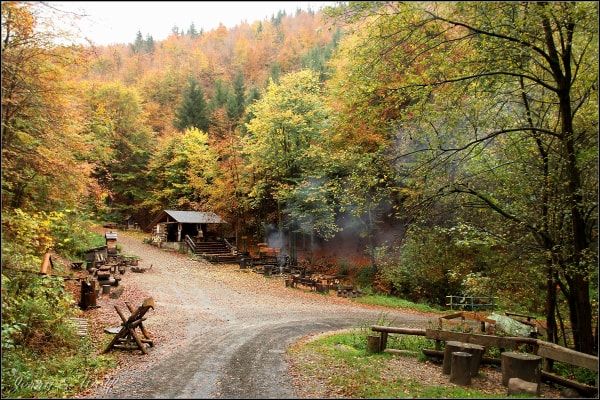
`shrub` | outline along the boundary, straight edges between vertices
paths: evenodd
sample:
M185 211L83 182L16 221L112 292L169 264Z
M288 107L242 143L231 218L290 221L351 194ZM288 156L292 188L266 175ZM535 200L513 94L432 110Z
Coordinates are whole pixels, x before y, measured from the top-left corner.
M3 301L2 306L2 349L6 350L26 346L41 352L48 351L56 347L69 346L76 340L76 330L68 318L75 314L71 304L74 298L65 290L63 278L57 277L26 274L16 274L12 279L2 274Z

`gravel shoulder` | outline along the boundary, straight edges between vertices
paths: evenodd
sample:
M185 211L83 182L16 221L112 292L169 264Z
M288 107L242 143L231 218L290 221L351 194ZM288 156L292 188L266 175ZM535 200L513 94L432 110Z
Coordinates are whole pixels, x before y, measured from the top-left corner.
M126 310L126 301L136 308L148 297L153 298L156 307L148 312L144 323L155 343L144 356L140 351L111 350L118 353L118 368L100 379L94 386L76 397L83 398L338 398L319 377L302 376L286 353L288 346L299 345L320 335L350 328L370 326L385 320L395 326L410 328L425 328L437 320L438 315L359 304L345 298L285 287L283 276L265 277L233 264L214 265L205 261L192 260L189 256L167 251L142 243L142 239L119 231L118 241L123 253L141 257L140 266L149 269L143 273L133 273L128 269L111 295L101 293L96 303L101 307L82 312L89 322L88 333L102 343L108 343L110 336L102 330L122 323L113 306ZM389 364L388 373L442 385L448 383L448 377L441 374L441 366L419 362L413 358L399 357ZM504 397L506 389L501 383L500 372L488 368L480 384L488 391ZM558 390L545 388L541 397L560 397ZM116 298L117 290L123 292Z

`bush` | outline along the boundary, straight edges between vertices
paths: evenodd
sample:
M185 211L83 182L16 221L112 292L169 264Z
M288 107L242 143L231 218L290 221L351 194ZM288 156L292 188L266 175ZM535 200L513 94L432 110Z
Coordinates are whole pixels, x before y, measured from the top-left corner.
M2 308L2 350L14 349L20 347L28 347L40 352L49 351L57 347L69 346L75 342L76 330L68 318L75 314L72 306L73 298L65 289L63 279L59 277L43 276L22 273L15 275L12 279L2 274L3 303Z
M49 248L61 255L80 258L87 249L104 245L104 238L86 229L87 224L72 211L49 213L40 212L26 213L18 209L2 213L2 335L1 339L2 359L2 397L31 397L52 398L71 397L92 381L94 376L112 362L110 357L88 357L93 345L88 338L80 338L77 334L77 328L70 318L75 315L74 300L65 287L64 280L60 275L64 272L61 265L54 265L53 276L39 274L42 257Z

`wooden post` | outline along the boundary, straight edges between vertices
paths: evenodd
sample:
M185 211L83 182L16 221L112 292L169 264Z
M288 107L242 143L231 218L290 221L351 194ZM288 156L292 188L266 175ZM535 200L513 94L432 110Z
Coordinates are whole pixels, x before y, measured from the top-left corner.
M465 343L457 341L447 341L445 347L442 372L447 375L451 373L451 368L452 352L467 352L473 356L470 363L471 367L471 376L477 376L478 371L485 348L483 346L471 343Z
M384 351L385 350L387 346L388 332L381 332L381 338L380 351Z
M471 383L471 362L473 357L470 353L464 352L453 352L451 356L451 363L450 382L463 386L470 385Z
M507 386L510 378L519 378L525 381L539 384L541 381L542 357L528 353L506 352L502 352L501 357L502 385Z
M51 257L51 251L47 250L44 255L43 260L41 265L40 274L45 275L50 275L51 268L52 264Z

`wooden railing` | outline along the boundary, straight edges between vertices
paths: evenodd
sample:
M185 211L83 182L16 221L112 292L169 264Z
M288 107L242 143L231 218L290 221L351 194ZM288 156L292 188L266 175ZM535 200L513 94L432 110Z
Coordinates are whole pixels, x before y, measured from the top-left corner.
M190 236L186 234L184 238L185 243L187 244L193 255L196 251L196 247L195 242Z
M236 245L231 244L227 238L223 238L223 239L225 243L226 244L233 255L238 255L238 249Z

